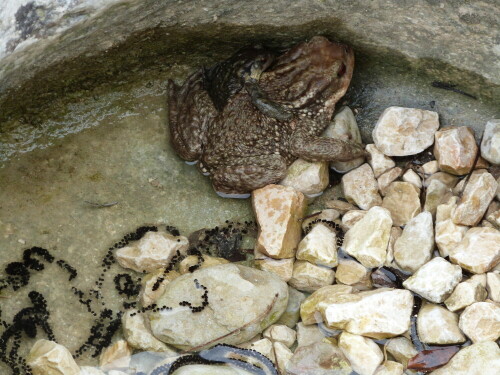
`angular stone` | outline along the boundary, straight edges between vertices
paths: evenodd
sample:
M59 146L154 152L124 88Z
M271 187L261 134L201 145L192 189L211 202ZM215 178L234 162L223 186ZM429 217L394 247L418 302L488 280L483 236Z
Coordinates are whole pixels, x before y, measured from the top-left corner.
M477 302L467 307L460 316L459 326L462 331L475 343L487 341L496 341L500 336L500 306L492 302Z
M177 251L184 253L187 249L189 244L187 238L182 236L174 236L165 232L147 232L137 243L131 246L124 247L116 251L115 256L118 262L122 267L132 269L138 272L151 272L157 269L166 267Z
M34 375L80 375L80 368L76 363L68 349L61 345L49 340L41 339L36 342L31 349L26 359L27 364L31 367Z
M105 370L109 370L115 368L128 367L129 365L132 353L132 349L125 340L118 340L104 350L100 356L99 360L99 364L101 368Z
M495 119L487 122L483 135L483 138L481 144L481 154L483 158L496 165L500 164L500 119Z
M449 251L457 246L462 240L469 228L465 226L455 224L452 220L452 215L457 206L458 199L457 197L453 197L448 200L448 202L437 206L436 213L435 240L441 256L446 258L449 254Z
M432 182L433 181L437 180L445 185L450 188L455 188L457 184L459 178L457 176L444 172L438 172L433 174L429 177L425 179L424 178L423 186L428 187Z
M293 272L293 266L296 258L278 259L274 259L266 256L260 253L256 252L256 257L254 263L256 268L267 272L271 272L275 274L282 280L287 283L291 279Z
M324 132L323 136L338 139L345 141L356 142L361 144L362 140L356 120L352 111L349 107L346 106L341 108L333 118L331 123ZM336 161L330 162L330 167L337 172L344 173L360 166L364 161L364 157L360 157L349 161Z
M462 197L454 213L453 218L454 223L457 224L472 226L476 225L482 218L494 196L495 196L498 185L493 176L485 170L475 170L472 174L466 186Z
M320 305L327 305L331 303L335 303L340 295L349 294L353 293L353 288L351 286L343 285L328 285L319 289L306 298L300 307L300 314L303 324L306 325L316 324L318 319L316 313L320 311Z
M392 225L392 220L389 211L383 208L377 206L370 209L366 215L359 221L345 234L344 241L344 248L346 252L357 259L360 263L369 268L382 266L385 261L390 232Z
M274 274L235 264L225 264L197 270L193 273L182 275L167 285L165 292L157 302L160 311L148 313L150 327L153 335L162 341L184 350L199 349L219 343L238 344L248 340L275 322L286 308L288 300L288 286ZM188 306L178 305L183 301L187 301L196 306L201 304L204 289L197 288L195 278L199 285L207 288L209 307L193 314ZM164 306L173 308L171 310L161 310Z
M435 135L434 154L438 162L440 170L456 175L463 175L469 172L473 166L478 149L472 129L465 127L449 127L438 130Z
M337 252L337 241L335 233L323 225L316 225L300 242L296 254L296 258L300 260L306 260L314 264L330 267L334 267L338 265Z
M99 369L95 367L87 366L82 366L81 368L80 366L80 371L79 375L106 375L104 372Z
M426 176L427 177L439 171L439 166L437 160L432 160L422 165L422 170L423 172Z
M350 362L352 369L360 375L373 375L378 367L382 362L384 358L382 351L375 342L365 337L353 334L344 331L340 336L339 341L339 347Z
M371 272L365 267L359 263L353 260L349 259L340 259L339 264L336 271L336 282L356 287L356 289L361 290L366 289L370 289L371 285L371 277L370 279Z
M367 211L361 210L353 210L346 212L342 217L342 225L345 231L346 231L350 229L359 221L366 215Z
M419 310L417 320L417 328L419 337L422 342L429 344L445 345L452 344L462 343L467 340L458 327L458 315L455 314L440 306L426 302Z
M489 298L494 301L498 303L500 303L500 273L496 272L490 272L486 274L487 278L487 290Z
M278 259L285 258L291 258L295 256L295 252L301 236L301 226L299 221L304 215L306 204L305 199L303 194L291 188L278 185L269 185L252 192L252 201L255 214L259 228L259 232L256 246L256 250L272 258Z
M340 200L331 200L325 202L326 207L337 210L341 215L343 215L347 212L351 210L358 210L358 207L348 202L347 202Z
M426 194L424 207L424 211L428 211L434 216L436 213L437 206L448 201L453 195L452 190L444 184L437 180L433 180L429 185L426 190Z
M281 315L279 319L276 323L285 325L291 328L295 327L300 318L300 307L302 303L306 298L305 294L289 286L288 288L289 292L289 297L287 306L285 312Z
M415 348L412 343L408 338L404 337L396 337L391 339L387 343L386 348L389 353L399 362L406 368L409 360L415 356L418 352Z
M484 286L479 282L470 278L469 280L459 283L455 288L452 293L444 302L449 311L455 311L460 310L474 303L484 301L487 296L487 292Z
M276 364L280 373L285 374L288 363L292 357L293 353L286 345L281 342L274 342L273 345L273 349L275 356L276 360Z
M419 189L423 188L422 187L422 181L420 177L414 170L410 169L408 169L403 175L402 179L404 182L408 182L413 184L413 185Z
M323 190L328 186L329 182L328 162L309 162L302 159L298 159L288 167L286 176L280 183L281 185L290 187L304 194L309 197L314 197L322 194Z
M463 348L456 354L451 359L446 365L432 372L432 375L497 375L500 367L500 349L496 343L490 341L490 342L477 343Z
M297 332L297 343L298 343L297 347L306 346L317 342L321 342L325 336L323 332L319 329L318 324L306 325L302 322L298 323L296 328Z
M291 347L294 343L296 339L296 331L284 325L274 324L269 327L263 332L263 336L274 342L280 342L287 346L287 347Z
M385 196L390 185L401 176L402 172L402 168L396 167L387 171L380 176L377 181L379 189L380 192L382 196Z
M476 227L468 230L463 239L456 247L449 250L450 260L454 263L471 272L480 274L487 272L496 266L500 261L500 233L497 229L485 227Z
M367 210L374 206L380 205L382 203L382 199L379 194L377 181L376 181L372 170L369 164L365 163L359 167L349 172L342 177L342 188L346 199L351 203L355 204L363 210Z
M146 327L143 314L134 309L126 311L122 318L122 328L123 334L129 345L134 348L142 351L163 352L167 352L168 355L174 355L177 353L167 345L156 338L152 335L150 330Z
M452 264L440 257L435 257L421 267L410 277L403 282L404 287L416 293L430 301L436 303L441 303L448 297L461 280L462 276L462 271L460 267Z
M439 127L439 123L438 114L435 112L412 108L396 107L388 107L382 114L376 124L372 134L375 144L380 151L388 156L402 156L413 155L421 152L430 146L434 143L434 135Z
M302 228L304 232L308 232L315 226L320 225L324 225L329 228L326 224L321 223L321 220L327 220L333 222L340 217L340 213L336 210L331 208L313 212L311 213L316 215L307 218L302 221Z
M194 255L190 255L181 261L179 265L179 270L180 274L184 274L190 272L190 267L198 265L199 261L198 256ZM230 263L227 259L219 257L214 257L204 254L203 255L203 262L199 268L205 268L221 264L225 264Z
M306 346L301 346L297 348L289 362L287 368L286 375L349 375L353 372L349 362L345 357L341 350L336 346L327 342L316 342Z
M397 362L387 360L379 367L375 373L375 375L401 375L404 373L404 369L403 365Z
M390 169L395 168L395 162L390 158L386 156L380 151L377 148L374 144L368 144L365 149L369 154L368 158L368 162L372 168L375 177L377 178Z
M403 230L402 234L396 241L394 245L394 258L396 262L404 271L415 272L431 258L432 251L434 247L434 240L432 216L429 212L422 212L408 222Z
M274 356L273 343L268 339L266 338L255 341L247 348L250 349L255 350L269 358L271 361L275 363L276 361L275 354Z
M141 284L142 284L141 289L139 296L139 299L143 307L146 307L154 303L164 292L166 287L171 281L180 276L179 272L172 270L165 274L163 269L159 269L152 273L150 273L143 277Z
M406 225L409 221L415 217L421 212L420 192L413 184L406 182L399 182L397 181L390 184L386 191L382 206L383 207L389 210L395 226L399 226Z
M299 260L294 263L292 278L289 280L289 284L296 289L305 291L312 292L324 286L333 284L335 273L332 269L322 266L318 266L306 261Z
M371 291L361 292L354 294L340 294L332 302L319 304L319 307L323 315L324 320L328 327L336 329L342 329L348 332L379 339L397 336L408 330L410 323L410 319L413 303L413 297L409 291L399 289L382 288Z
M403 230L399 227L392 226L390 233L389 243L388 243L386 259L384 265L388 267L392 267L399 268L399 267L394 261L394 245L397 240L402 234Z

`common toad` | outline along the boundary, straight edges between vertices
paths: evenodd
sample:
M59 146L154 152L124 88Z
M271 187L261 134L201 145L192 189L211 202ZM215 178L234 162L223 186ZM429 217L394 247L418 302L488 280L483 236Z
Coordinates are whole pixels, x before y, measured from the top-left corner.
M223 106L217 108L207 89L205 71L201 69L192 74L181 87L169 80L169 124L172 144L179 156L188 162L196 163L203 174L210 175L214 188L221 196L240 197L246 196L253 190L281 180L285 177L287 168L297 158L313 161L347 161L364 155L362 145L319 136L329 124L336 103L345 93L352 77L354 62L353 52L348 46L331 42L324 37L316 36L309 41L298 44L279 56L259 75L258 88L271 106L270 112L275 108L283 108L292 115L287 119L282 119L257 106L250 90L235 89L223 102Z

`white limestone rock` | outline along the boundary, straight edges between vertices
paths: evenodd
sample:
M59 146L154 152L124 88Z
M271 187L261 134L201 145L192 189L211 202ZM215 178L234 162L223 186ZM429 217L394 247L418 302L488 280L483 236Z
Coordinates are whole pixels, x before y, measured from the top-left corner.
M116 251L115 256L118 262L122 267L132 269L138 272L151 272L160 268L166 267L177 251L184 253L187 249L189 245L187 238L183 236L174 236L165 232L148 232L135 244L124 247Z
M292 277L289 281L289 284L296 289L309 292L313 292L321 287L332 284L336 273L330 268L322 266L318 266L306 261L301 260L297 260L294 264Z
M289 297L287 307L280 317L276 323L285 325L291 328L295 327L300 318L300 307L302 303L306 298L306 295L303 293L288 285Z
M451 249L455 248L463 239L469 228L466 226L455 224L452 219L453 213L457 206L458 198L456 197L451 197L448 202L437 206L436 213L435 240L437 246L442 257L447 257Z
M209 267L178 277L168 285L164 293L156 302L161 311L148 313L149 323L153 335L160 340L183 350L202 350L207 345L213 346L220 342L235 345L247 341L278 320L279 316L285 311L289 297L287 284L274 274L232 263ZM209 307L193 314L189 306L179 305L183 301L189 301L199 305L204 293L204 288L197 288L197 283L207 288ZM173 310L161 310L163 306L171 307Z
M331 123L324 132L323 136L352 142L362 143L360 132L354 115L352 111L349 107L346 106L341 108L333 118ZM330 167L337 172L344 173L349 171L363 164L365 157L360 157L349 161L334 161L330 162Z
M339 341L339 347L350 362L353 370L360 375L373 375L384 358L382 351L375 342L365 337L353 334L344 331L340 336Z
M369 268L382 266L385 262L390 233L392 222L391 216L388 210L377 206L370 209L366 215L359 221L345 234L344 241L344 248L347 253L357 259L360 263Z
M465 188L463 195L453 215L453 220L455 224L473 226L480 222L488 207L495 195L498 185L494 177L484 169L476 170L472 173L468 183Z
M263 336L274 342L280 342L287 346L287 347L291 347L294 343L296 339L296 331L284 325L274 324L269 327L263 332Z
M249 349L255 350L269 358L272 362L276 363L276 360L273 348L273 344L272 341L267 338L262 338L264 339L257 340L251 344L248 348Z
M474 303L484 301L487 296L487 292L484 286L479 282L472 278L458 284L455 288L452 293L444 302L449 311L457 311L462 309Z
M454 263L471 272L479 274L485 273L494 268L500 261L500 233L497 229L485 227L476 227L468 230L463 239L456 247L449 250L450 260Z
M445 345L462 343L466 341L465 337L458 327L458 315L455 314L440 306L429 303L425 303L419 310L417 320L417 329L420 340L425 343L430 344Z
M492 300L498 303L500 303L500 273L498 272L490 272L486 274L487 278L487 287L488 297Z
M415 272L431 258L432 251L434 247L434 238L432 216L430 212L422 212L408 222L401 235L396 241L394 245L394 258L396 262L404 271Z
M409 169L403 174L402 179L404 182L408 182L412 184L419 189L423 188L422 187L422 181L420 177L414 170L410 169Z
M367 211L363 210L351 210L347 212L342 216L342 226L345 231L349 230L350 229L360 220L366 215Z
M448 187L452 189L455 188L459 179L457 176L444 172L440 171L440 172L435 173L430 176L424 180L423 185L423 186L428 187L432 182L433 181L437 180L439 181ZM458 195L458 191L456 194Z
M487 341L496 341L500 336L500 306L493 302L477 302L465 308L465 309L460 316L459 326L462 331L475 343Z
M377 182L378 184L379 190L382 196L385 196L390 185L401 176L403 170L399 167L394 167L396 168L392 168L385 172L378 178Z
M342 188L346 199L351 203L355 204L363 210L367 210L374 206L380 205L382 203L382 199L378 191L378 185L370 165L366 163L359 167L345 174L342 178Z
M399 227L392 226L390 233L389 243L388 243L386 259L384 265L388 267L400 268L399 267L395 262L394 259L394 245L397 240L402 234L403 230Z
M293 353L286 345L281 342L274 342L273 345L273 350L275 355L277 368L281 374L285 374L288 363L292 357Z
M314 214L314 216L308 217L302 221L302 228L304 232L308 232L310 230L315 226L321 225L325 225L327 228L331 229L330 227L320 222L313 223L318 220L327 220L333 222L337 220L340 216L339 211L331 208L321 210L316 210L311 213L311 215Z
M404 369L403 365L397 362L387 360L389 361L386 361L379 367L375 373L375 375L403 375L404 371Z
M99 360L99 364L101 368L105 370L109 370L115 368L119 368L128 367L129 365L132 353L132 349L125 340L118 340L112 344L105 349L100 356Z
M190 267L195 266L199 264L199 260L198 256L194 255L189 255L179 263L179 273L184 274L190 272ZM203 253L203 261L199 268L205 268L221 264L225 264L230 263L227 259L220 257L213 257Z
M82 366L81 368L80 366L80 371L79 375L106 375L104 372L99 369L95 367L87 366Z
M433 174L439 171L439 166L437 160L432 160L422 165L422 172L428 177Z
M491 341L487 342L477 343L463 348L444 366L432 372L431 375L497 375L500 367L500 349L496 343Z
M400 363L406 368L409 360L419 353L415 348L412 343L408 338L404 337L396 337L389 340L386 345L386 350Z
M386 190L382 205L385 208L389 210L395 226L401 226L406 225L409 221L415 217L421 212L420 191L412 184L407 182L397 181L390 184Z
M426 194L424 207L424 211L428 211L434 216L435 216L437 208L439 205L446 202L453 196L452 189L447 186L441 182L437 180L433 180L429 185L426 190Z
M358 210L358 207L348 202L342 201L344 200L335 199L334 200L330 200L325 202L326 207L333 209L337 211L342 215L343 215L349 211L354 210Z
M337 243L336 234L324 225L317 225L299 242L296 258L300 260L305 260L317 265L321 265L333 268L338 265L337 252Z
M307 325L299 321L296 328L297 334L297 347L307 346L316 342L321 342L325 336L323 332L320 329L317 324Z
M27 364L31 367L34 375L80 375L80 368L76 363L68 349L61 345L49 340L41 339L36 342L31 349L26 359Z
M288 258L294 257L296 249L301 237L301 226L299 221L304 215L306 204L304 195L289 187L285 187L280 185L268 185L252 192L252 202L259 229L258 237L255 249L269 257L277 259Z
M343 294L337 295L332 301L318 305L321 311L326 325L331 328L344 330L351 333L379 339L397 336L408 330L410 323L410 319L413 303L413 297L409 291L400 289L381 288L371 291L361 292L354 294Z
M328 186L329 182L328 163L320 161L316 162L309 162L302 159L297 159L288 167L286 176L280 183L281 185L290 187L304 194L309 197L314 197L322 194L323 190Z
M483 158L496 165L500 164L500 119L495 119L487 122L484 132L483 137L481 144L481 154Z
M336 271L336 282L339 283L352 286L356 288L357 290L370 289L372 284L371 281L371 273L369 269L354 260L348 259L340 259L339 264Z
M122 318L122 328L123 334L128 344L132 347L141 351L164 352L169 355L175 355L176 353L173 349L153 336L150 330L146 327L144 319L144 314L140 313L135 309L126 311Z
M434 135L439 127L439 120L436 112L412 108L396 107L388 107L382 114L376 124L372 133L375 144L380 151L388 156L402 156L413 155L421 152L430 146L434 143Z
M303 324L308 325L316 324L318 319L317 314L320 310L322 305L327 305L331 303L335 303L339 300L339 296L353 293L353 289L351 286L337 284L325 286L319 289L306 298L300 307L300 314Z
M275 259L268 257L257 251L255 251L255 260L254 262L255 268L268 272L276 274L279 278L285 282L288 282L292 277L295 258Z
M149 306L155 302L164 292L166 287L171 281L180 276L180 273L174 270L172 270L165 274L163 269L159 269L151 273L149 273L142 278L141 285L141 290L139 294L139 300L144 308L145 307Z
M380 151L377 148L374 144L368 144L365 149L368 153L368 162L372 168L375 177L377 178L390 169L395 167L395 162L390 158L386 156Z
M444 301L458 284L462 277L462 271L460 267L452 264L440 257L435 257L417 270L413 275L403 282L404 287L420 295L430 301L436 303L440 303Z
M465 127L449 127L438 130L435 135L434 154L438 162L440 170L456 175L463 175L469 172L473 166L478 149L472 129Z
M321 342L314 342L307 346L303 345L298 347L295 351L293 356L290 360L287 367L286 375L349 375L353 372L349 362L345 357L341 350L330 342L323 341Z

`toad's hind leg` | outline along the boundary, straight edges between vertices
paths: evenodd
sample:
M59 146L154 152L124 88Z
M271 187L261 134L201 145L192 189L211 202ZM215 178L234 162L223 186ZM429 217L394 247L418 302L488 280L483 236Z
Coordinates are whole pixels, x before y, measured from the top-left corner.
M206 130L209 123L215 116L217 112L207 92L204 88L203 77L203 72L200 70L191 75L180 88L173 81L169 80L167 88L168 92L170 140L175 150L180 157L187 161L197 161L201 156L205 139Z
M252 191L267 185L281 181L286 176L287 165L285 159L278 155L262 155L242 158L236 160L232 160L231 165L219 168L213 171L212 178L213 187L220 196L236 198L245 198L249 196Z
M290 145L290 152L295 156L310 161L348 161L366 155L362 144L344 141L337 139L311 135L303 131L297 131L292 135Z

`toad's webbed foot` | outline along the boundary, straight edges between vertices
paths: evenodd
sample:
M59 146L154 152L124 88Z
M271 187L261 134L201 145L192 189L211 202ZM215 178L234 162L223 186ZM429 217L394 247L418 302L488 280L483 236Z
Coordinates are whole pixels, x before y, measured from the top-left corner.
M293 134L290 144L290 152L295 156L310 161L348 161L366 155L363 145L358 143L344 141L337 139L311 135L299 130Z

